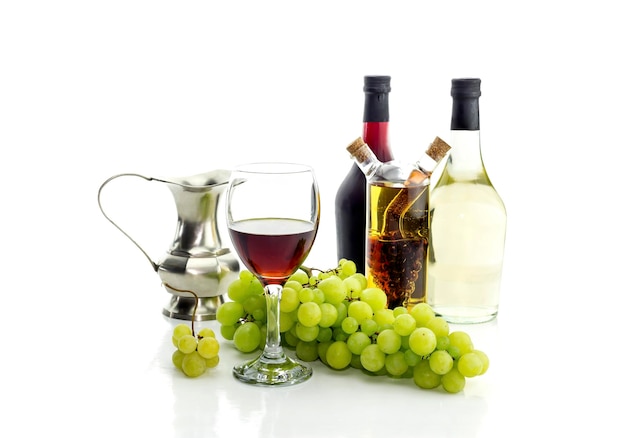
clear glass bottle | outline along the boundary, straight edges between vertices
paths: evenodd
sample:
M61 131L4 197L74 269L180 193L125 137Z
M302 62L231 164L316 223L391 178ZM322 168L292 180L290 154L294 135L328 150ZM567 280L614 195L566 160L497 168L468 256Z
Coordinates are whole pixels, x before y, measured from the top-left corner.
M482 159L480 137L479 99L481 81L477 78L452 79L451 95L453 100L452 109L450 143L453 148L439 179L430 189L430 244L428 266L427 301L437 313L452 323L478 323L492 320L498 314L501 275L502 271L507 217L505 207L488 176Z
M381 288L387 295L389 309L401 306L410 307L425 300L426 257L428 246L428 203L430 176L437 165L449 150L449 146L437 137L418 162L413 165L406 165L395 161L381 162L362 139L358 137L347 149L367 180L367 210L366 221L367 235L365 243L366 265L365 271L369 285Z
M338 260L344 258L354 261L357 267L358 272L365 272L365 249L366 183L364 176L356 164L354 164L338 189L335 200L335 204L337 255ZM390 76L364 76L364 89L363 138L380 161L391 161L393 157L388 139L389 111Z

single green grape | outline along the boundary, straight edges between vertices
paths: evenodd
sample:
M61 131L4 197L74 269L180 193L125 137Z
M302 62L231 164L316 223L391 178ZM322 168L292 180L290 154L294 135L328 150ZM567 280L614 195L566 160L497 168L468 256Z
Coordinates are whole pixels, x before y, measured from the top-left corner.
M417 327L425 327L430 320L436 316L433 310L430 305L424 302L420 302L413 306L409 313L413 316L416 321Z
M463 376L468 377L474 377L481 374L483 368L483 364L482 360L480 356L473 352L462 354L457 363L457 369Z
M458 360L460 358L461 354L460 350L457 346L449 345L448 346L446 349L446 350L451 356L454 360Z
M252 292L250 286L250 280L245 280L238 278L229 284L227 290L227 296L233 301L239 302L243 302Z
M370 344L363 349L360 357L363 368L371 372L375 373L379 371L384 369L386 356L384 352L382 352L377 344Z
M322 312L320 308L320 305L313 301L303 303L298 307L297 312L297 318L299 322L303 325L307 327L313 327L318 325L321 320L322 316Z
M326 365L328 365L327 361L326 360L326 355L327 351L330 346L335 341L326 341L324 342L320 342L318 345L318 353L320 361Z
M256 278L254 274L250 271L243 269L245 270L241 270L239 274L239 278L240 280L248 282L248 283L253 281Z
M435 316L428 321L425 326L433 331L438 338L441 337L448 336L449 332L449 325L447 321L443 317L439 316Z
M338 311L336 306L330 303L325 302L319 305L320 310L321 312L321 316L320 320L318 324L320 327L325 327L327 328L332 326L336 321L338 317Z
M326 301L325 300L324 292L320 289L318 287L314 287L316 288L313 288L313 301L318 304L318 305L321 304Z
M292 287L285 286L281 292L280 309L283 312L288 313L293 311L297 309L300 304L299 291ZM302 289L300 286L300 290Z
M448 350L450 343L448 336L442 336L437 338L437 347L435 347L439 350Z
M198 333L198 338L202 338L211 337L215 338L216 336L214 330L208 327L203 327Z
M319 325L308 327L299 322L297 322L295 326L295 331L297 338L303 341L308 341L306 342L314 341L317 337L319 333Z
M345 299L347 294L347 290L345 285L343 281L337 276L333 275L321 281L317 286L323 293L325 301L332 304L337 304L341 302Z
M315 341L307 342L303 341L299 341L296 346L296 354L298 358L304 361L311 362L316 360L319 358L318 349L318 343Z
M449 333L450 347L457 347L461 356L470 352L474 349L473 343L469 334L463 331L456 331Z
M359 323L358 323L357 319L351 316L348 316L342 321L341 328L348 335L353 333L357 331L359 327Z
M191 327L185 324L179 324L174 327L172 334L172 341L175 347L178 347L178 342L181 337L185 335L192 335L192 332Z
M396 317L402 314L408 314L408 310L406 307L402 306L398 306L392 309L395 317Z
M288 280L291 280L296 281L302 285L309 284L309 278L307 274L303 271L304 270L298 269L295 273L290 276Z
M435 350L430 356L428 360L431 370L437 374L442 375L446 374L453 368L454 362L452 358L448 352L444 350Z
M402 376L406 373L409 368L409 366L406 360L404 352L398 351L397 352L387 355L385 359L385 368L388 374L394 377L398 377Z
M413 369L413 379L415 384L421 388L426 389L431 389L435 388L439 386L441 382L441 376L432 371L428 361L422 360L415 365Z
M314 301L315 295L312 287L305 287L298 291L298 296L300 303L303 303L310 302Z
M334 324L331 325L331 327L340 327L343 321L347 316L348 312L348 308L346 302L342 302L334 306L337 308L337 318Z
M351 301L348 306L348 316L355 318L360 325L364 320L373 318L373 310L371 306L366 302L361 300L362 301Z
M463 390L466 383L466 379L456 368L452 368L449 372L441 377L441 384L445 391L452 393L457 393Z
M182 371L182 362L184 358L185 354L180 351L181 350L175 349L172 355L172 361L176 368L177 368Z
M317 341L321 343L321 342L325 342L329 341L333 339L333 329L329 327L324 327L320 326L319 332L317 337L316 338Z
M231 301L227 301L220 305L217 309L216 314L216 318L218 322L222 325L231 326L236 324L245 314L244 309L242 303Z
M347 341L347 340L349 336L341 327L336 327L334 328L333 329L333 334L332 339L336 341Z
M348 338L346 342L350 352L356 355L360 355L365 347L371 344L371 340L370 337L361 331L358 331L351 334Z
M489 368L490 362L489 358L486 353L485 354L482 350L478 350L474 349L473 352L474 353L480 357L483 366L480 375L485 374Z
M260 323L265 323L266 321L266 309L264 308L258 308L260 309L256 309L252 312L252 316L255 322Z
M397 314L392 324L394 330L401 336L408 336L415 330L416 326L416 322L414 318L409 314L407 313ZM394 309L394 314L396 313Z
M362 363L361 365L361 360L359 355L353 353L352 356L349 366L356 369L364 369Z
M281 339L287 346L295 348L298 342L300 341L295 333L295 324L290 330L285 332L281 337Z
M381 351L386 354L392 354L400 350L401 344L401 337L395 330L391 329L386 329L379 333L376 341Z
M423 359L411 350L407 349L408 350L404 350L405 359L407 363L410 367L414 367L419 362Z
M354 278L358 280L360 282L361 286L361 290L362 290L366 289L368 285L368 281L366 276L363 274L358 272L354 274L349 278Z
M189 334L183 336L179 339L177 348L184 354L188 354L196 350L198 342L195 336Z
M220 349L220 345L218 341L215 337L203 337L198 341L197 346L197 351L202 357L206 359L210 359L218 355Z
M238 326L239 325L221 325L220 328L220 333L223 338L227 340L233 340L234 334Z
M352 276L342 280L346 291L346 297L350 299L356 299L360 298L360 295L363 289L360 281L356 277Z
M265 311L267 304L266 300L264 295L251 295L247 297L242 303L243 309L245 313L252 314L259 309Z
M237 328L234 334L233 341L236 348L240 351L246 353L256 350L259 346L261 336L261 332L259 326L252 322L246 322Z
M413 331L409 337L409 345L410 349L418 355L423 357L431 354L435 349L437 344L437 340L435 334L429 329L425 327L418 327Z
M360 300L365 303L369 304L370 308L374 311L381 309L386 308L387 304L387 297L384 291L377 287L365 288L361 293Z
M181 366L183 373L189 377L197 377L201 375L205 372L206 368L206 359L201 356L197 351L193 351L190 353L185 355L182 362Z
M291 329L295 325L297 317L294 312L288 313L284 312L281 310L279 314L279 322L280 332L283 333Z
M299 281L293 280L289 280L282 286L285 288L290 288L298 292L302 289L303 285Z
M349 366L352 358L352 355L345 341L334 341L329 347L326 352L326 360L329 366L334 369L339 370L343 369Z
M395 321L395 317L392 309L384 308L386 309L380 309L375 312L373 316L374 321L380 326L387 325L392 326L394 321Z
M368 337L374 335L378 329L378 323L373 319L367 319L362 322L362 323L360 327L361 332L362 332L368 336Z
M354 275L357 271L356 263L354 261L350 260L345 260L344 262L340 264L342 277L343 276L347 278L351 276L352 275Z

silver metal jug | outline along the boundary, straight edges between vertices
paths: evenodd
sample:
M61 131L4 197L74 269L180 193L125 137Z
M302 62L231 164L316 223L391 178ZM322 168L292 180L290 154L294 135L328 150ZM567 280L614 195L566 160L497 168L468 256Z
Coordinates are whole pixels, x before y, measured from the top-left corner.
M229 284L239 276L239 261L229 248L224 248L219 234L217 214L220 197L227 187L230 171L222 170L214 170L206 173L182 178L159 179L132 173L117 174L107 179L100 187L98 193L98 203L103 215L141 250L159 276L165 288L172 296L168 305L164 307L163 314L174 319L205 321L215 319L217 309L223 301ZM159 262L154 262L147 252L105 213L101 201L102 190L112 180L126 176L138 177L150 181L165 183L173 194L178 214L178 219L174 241L169 249ZM198 302L196 308L196 298L193 294L197 294Z

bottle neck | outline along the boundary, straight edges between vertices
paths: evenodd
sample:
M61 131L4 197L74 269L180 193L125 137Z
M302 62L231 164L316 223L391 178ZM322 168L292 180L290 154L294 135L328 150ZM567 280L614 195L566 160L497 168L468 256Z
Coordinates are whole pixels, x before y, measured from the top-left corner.
M480 141L480 130L451 130L450 135L450 144L452 147L446 166L446 172L456 180L473 180L477 179L485 173L481 152Z
M476 178L484 172L480 146L480 131L479 96L461 96L453 96L451 121L450 143L452 147L445 170L454 178L460 180L471 180Z
M352 158L355 164L359 168L366 179L370 179L377 171L381 167L383 163L378 159L372 150L368 145L364 145L356 151L352 153Z
M384 92L380 90L375 92L371 91L366 91L364 97L363 130L363 139L369 146L372 151L381 162L391 161L393 158L389 144L388 137L389 115L389 92Z
M388 130L389 122L378 122L366 121L363 125L363 139L369 146L372 151L381 162L385 162L393 160L393 156L390 149L388 139Z
M415 168L420 170L425 176L430 176L438 164L438 161L436 161L425 152L420 158L414 165Z
M455 130L480 131L479 101L478 97L454 97L453 100L451 122L451 130Z

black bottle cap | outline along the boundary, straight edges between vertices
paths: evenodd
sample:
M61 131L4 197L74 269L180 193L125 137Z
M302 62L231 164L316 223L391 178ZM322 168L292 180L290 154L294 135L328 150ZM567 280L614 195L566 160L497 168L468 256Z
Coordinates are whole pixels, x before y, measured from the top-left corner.
M477 78L463 78L459 79L452 79L451 95L453 99L451 125L451 130L466 130L473 131L480 130L479 99L481 93L480 88L481 80Z
M481 96L480 86L482 81L478 78L455 78L457 79L452 79L451 94L452 97L467 98L476 98Z
M364 77L364 84L363 91L367 93L389 93L391 90L390 82L392 77L388 76L371 75Z
M363 122L389 122L389 94L391 90L390 82L391 76L365 76L363 89L365 98Z

